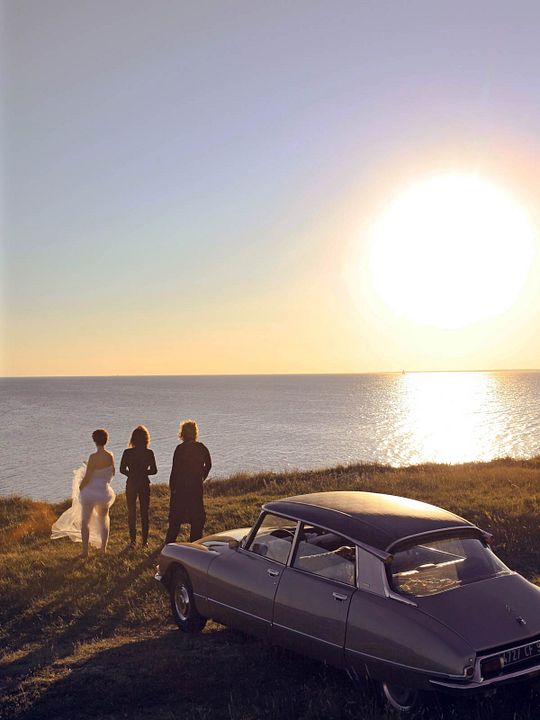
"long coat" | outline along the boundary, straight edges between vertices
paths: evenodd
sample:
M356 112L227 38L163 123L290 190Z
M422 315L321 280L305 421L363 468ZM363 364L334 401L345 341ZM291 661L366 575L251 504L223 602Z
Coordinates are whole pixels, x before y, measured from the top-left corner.
M204 518L203 483L210 471L212 465L209 451L204 444L193 440L181 442L175 449L169 484L171 493L170 502L171 508L175 513L179 513L181 522L191 523L193 519Z

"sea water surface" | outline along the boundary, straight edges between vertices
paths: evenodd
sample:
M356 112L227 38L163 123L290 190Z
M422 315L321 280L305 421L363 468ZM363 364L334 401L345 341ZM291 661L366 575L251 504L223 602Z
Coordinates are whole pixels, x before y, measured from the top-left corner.
M110 447L118 462L132 430L140 422L149 428L158 465L157 482L167 482L179 423L184 418L195 418L201 427L201 439L210 449L214 464L211 477L217 478L241 471L309 469L360 462L377 462L396 466L427 462L455 463L507 456L525 458L540 454L540 372L437 372L421 373L353 375L202 376L1 379L0 496L15 493L48 500L60 500L70 495L72 472L94 449L90 433L99 426L109 429ZM112 486L121 492L124 478L117 474Z

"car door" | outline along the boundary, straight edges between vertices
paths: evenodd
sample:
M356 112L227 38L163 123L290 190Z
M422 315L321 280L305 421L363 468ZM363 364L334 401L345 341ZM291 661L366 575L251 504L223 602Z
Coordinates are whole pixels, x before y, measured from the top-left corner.
M274 597L290 554L297 523L292 520L269 513L263 513L249 536L245 547L225 552L210 565L208 576L208 601L212 616L218 621L235 626L244 631L265 638L269 638L273 613Z
M313 534L321 536L326 532L303 524L298 532L298 541L290 563L283 571L275 597L272 636L273 642L339 667L343 665L347 617L351 599L356 589L356 548L346 539L333 534L332 549L315 545L308 540Z

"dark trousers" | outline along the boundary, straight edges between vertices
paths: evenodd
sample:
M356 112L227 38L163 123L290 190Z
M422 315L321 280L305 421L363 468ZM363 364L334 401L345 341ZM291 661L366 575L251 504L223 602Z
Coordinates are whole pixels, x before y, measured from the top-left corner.
M126 486L126 497L128 513L128 521L130 540L134 543L136 536L136 506L137 496L139 499L139 503L141 522L142 538L142 542L146 543L148 538L149 524L150 483L146 482L132 482L128 479Z
M165 543L171 543L176 541L183 519L183 513L182 509L177 509L171 506L169 513L169 525L165 541ZM190 534L189 541L193 542L199 539L203 536L203 531L205 520L205 515L204 511L192 514L190 524Z

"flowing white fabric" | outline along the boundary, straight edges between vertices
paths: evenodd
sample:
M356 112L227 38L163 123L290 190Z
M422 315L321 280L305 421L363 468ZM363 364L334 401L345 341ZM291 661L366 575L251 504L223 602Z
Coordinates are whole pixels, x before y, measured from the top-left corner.
M108 508L114 503L116 495L110 484L114 471L113 465L106 468L95 470L89 483L80 492L80 484L86 472L86 462L78 468L73 471L72 490L72 505L57 520L52 526L51 539L57 539L63 537L68 537L75 542L82 542L81 533L81 525L83 505L91 511L89 526L90 533L88 542L99 549L102 545L104 519L98 515L95 509L96 505Z

